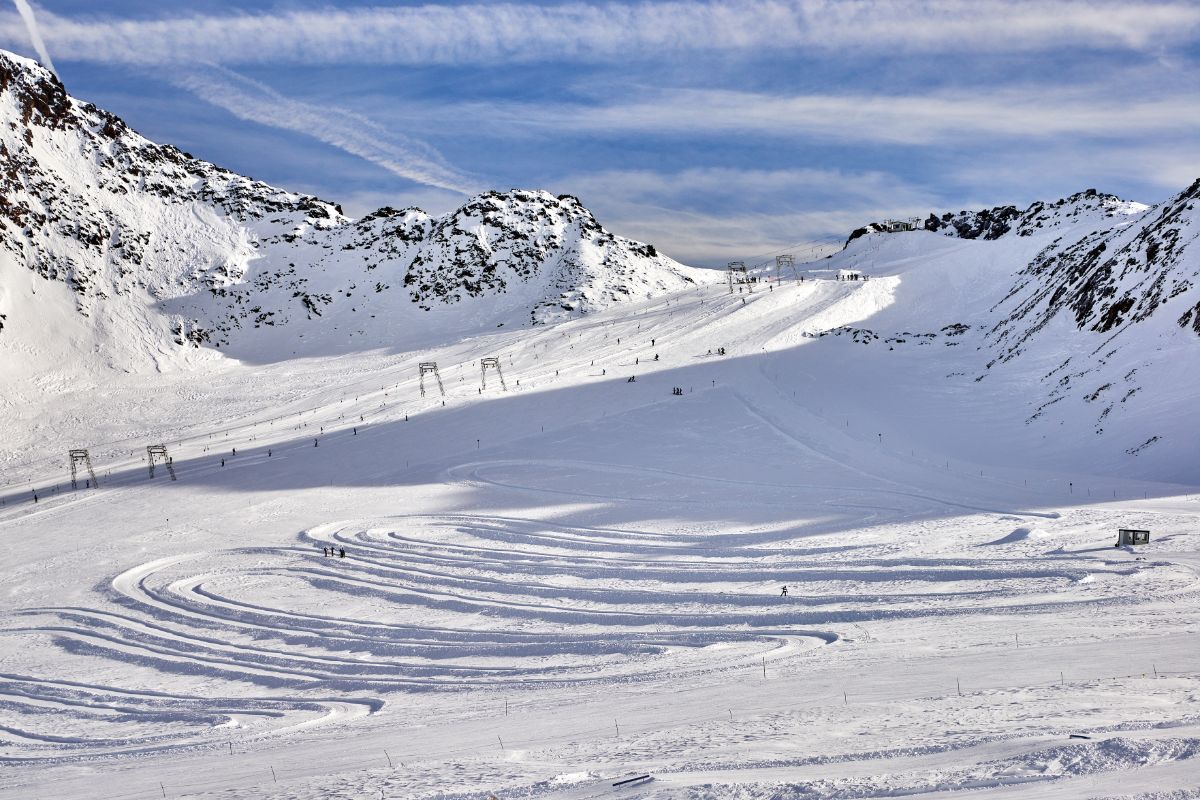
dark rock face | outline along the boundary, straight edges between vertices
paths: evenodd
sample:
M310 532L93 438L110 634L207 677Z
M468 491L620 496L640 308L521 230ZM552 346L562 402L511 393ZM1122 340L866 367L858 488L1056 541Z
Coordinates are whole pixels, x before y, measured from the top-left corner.
M1100 193L1092 188L1051 203L1035 202L1023 211L1012 204L974 211L947 212L939 215L931 213L924 221L921 229L963 239L996 240L1013 232L1020 236L1031 236L1041 231L1072 224L1085 217L1113 218L1122 213L1129 204L1115 195ZM872 223L852 232L846 244L864 235L884 231L883 223Z
M990 334L999 347L999 358L1006 361L1020 352L1022 344L1059 314L1069 314L1077 328L1108 334L1148 319L1171 300L1189 291L1200 277L1200 258L1185 256L1187 243L1194 242L1200 232L1196 208L1199 180L1176 197L1145 212L1128 225L1095 232L1072 242L1059 239L1047 247L1020 273L1020 280L999 308L1009 311ZM1200 334L1197 306L1185 309L1176 323Z
M940 218L932 214L925 222L925 229L931 231L941 231L947 235L953 235L959 238L992 240L1000 238L1011 230L1013 223L1021 217L1022 213L1014 206L1001 206L976 212L963 211L956 214L946 213Z

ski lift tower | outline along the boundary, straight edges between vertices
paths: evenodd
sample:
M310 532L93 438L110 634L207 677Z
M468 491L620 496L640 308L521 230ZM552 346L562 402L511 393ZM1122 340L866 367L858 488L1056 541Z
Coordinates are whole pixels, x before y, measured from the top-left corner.
M494 370L499 378L503 391L507 391L507 389L501 367L500 359L497 357L485 357L480 360L481 372L481 388L486 391L486 378L489 368Z
M728 262L727 273L730 293L733 293L735 285L746 285L752 294L752 287L745 262L741 261Z
M86 468L87 472L90 477L90 486L94 488L98 486L98 482L95 475L90 458L89 450L85 449L70 449L69 455L72 489L77 489L77 468L81 465Z
M436 362L423 362L419 364L419 374L420 390L422 398L426 395L425 384L425 377L428 373L435 378L441 394L444 398L445 394L444 387L441 380L439 370Z
M791 271L794 279L800 280L795 268L795 258L794 254L784 254L776 256L777 283L781 281L783 272L785 268Z
M154 476L156 462L161 461L165 466L169 474L172 481L177 480L172 461L164 444L158 444L156 445L150 445L146 447L149 466L149 476L152 480Z

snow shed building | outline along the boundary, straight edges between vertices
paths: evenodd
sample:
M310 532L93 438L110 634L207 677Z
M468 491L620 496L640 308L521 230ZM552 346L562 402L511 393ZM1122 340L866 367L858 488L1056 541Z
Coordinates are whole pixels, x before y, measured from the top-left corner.
M1118 541L1115 546L1135 545L1148 544L1150 539L1150 532L1147 530L1122 528L1118 530Z

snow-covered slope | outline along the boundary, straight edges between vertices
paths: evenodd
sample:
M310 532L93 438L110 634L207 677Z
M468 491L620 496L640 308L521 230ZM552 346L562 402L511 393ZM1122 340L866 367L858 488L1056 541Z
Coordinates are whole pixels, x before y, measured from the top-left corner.
M170 369L213 358L201 346L259 359L414 343L402 340L435 330L465 330L559 319L689 285L708 274L682 266L645 245L609 234L575 198L534 191L488 192L443 217L384 208L357 222L345 217L338 206L243 177L136 134L114 115L70 97L55 76L35 63L0 50L0 362L10 374L40 375L56 369Z
M1009 431L1031 456L1061 460L1086 458L1096 465L1164 475L1186 467L1199 430L1186 410L1200 389L1200 251L1196 204L1200 181L1165 202L1149 207L1089 190L1053 203L1036 203L1023 213L1009 207L930 218L926 230L887 234L872 231L858 235L829 263L863 269L868 275L894 275L899 282L895 303L857 329L839 331L858 340L895 347L939 343L967 349L969 357L941 360L942 373L950 382L967 378L981 401L990 393L1021 409L1026 435Z
M987 321L1031 239L976 241L925 233L866 237L804 277L740 293L709 285L628 303L556 325L497 329L423 350L351 353L276 363L196 365L192 372L112 377L92 393L44 396L0 413L0 438L28 449L0 466L0 531L7 542L0 626L0 798L80 800L191 798L637 798L1056 797L1189 797L1200 753L1194 657L1200 638L1200 550L1196 496L1195 423L1187 420L1139 457L1121 452L1123 438L1191 406L1156 375L1159 404L1098 437L1025 408L1044 387L1029 365L1057 351L1040 331L1021 355L985 371ZM100 483L69 488L65 449L88 445ZM837 281L822 269L858 259L877 270L867 282ZM146 444L166 443L177 479L146 471ZM1113 548L1116 527L1150 528L1150 545ZM438 362L445 389L418 385L419 362ZM508 387L481 375L481 358L500 357ZM1066 318L1063 336L1093 337Z

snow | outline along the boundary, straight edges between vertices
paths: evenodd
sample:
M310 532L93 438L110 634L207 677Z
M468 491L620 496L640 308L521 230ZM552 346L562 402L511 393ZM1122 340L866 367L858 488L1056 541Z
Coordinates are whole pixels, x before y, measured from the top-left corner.
M333 334L347 308L268 331L233 330L225 348L172 344L169 315L111 269L110 296L84 296L9 250L1 253L0 408L0 533L7 543L0 615L0 798L718 798L1005 797L1192 798L1200 796L1200 722L1194 658L1200 644L1200 475L1195 462L1198 340L1178 318L1196 301L1190 284L1113 333L1078 325L1063 306L1040 327L1013 310L1069 276L1030 269L1044 253L1069 266L1076 241L1136 242L1139 229L1176 242L1160 285L1194 277L1186 194L1151 209L1085 194L1033 210L1022 230L977 240L926 231L858 236L841 254L797 267L805 277L732 294L718 279L597 231L585 208L539 193L482 196L437 223L417 211L308 223L316 202L189 162L240 200L275 209L250 221L204 198L164 205L140 195L101 204L142 224L173 221L207 274L244 288L282 230L301 227L300 254L328 236L386 248L377 225L442 226L429 249L553 239L530 282L419 312L408 298L361 338ZM89 447L100 485L69 489L64 455L69 447ZM145 446L166 444L179 480L146 471ZM447 394L418 391L418 363L437 361ZM481 358L499 357L509 389L479 386ZM333 285L363 261L303 262ZM1151 529L1150 545L1114 548L1117 527ZM564 294L589 313L530 313ZM68 236L45 245L58 256L82 253ZM188 280L172 260L147 280ZM1146 288L1136 269L1104 286ZM834 281L837 269L861 269L866 281ZM84 169L76 194L96 200Z
M416 352L393 350L261 365L213 363L147 380L135 374L106 381L104 406L79 404L77 391L44 396L37 415L63 441L86 436L102 478L99 490L62 490L63 462L52 452L6 474L44 488L36 505L17 487L6 493L0 528L15 546L6 561L0 797L34 797L435 797L849 797L1010 793L1116 796L1194 788L1198 738L1192 658L1198 638L1196 511L1189 489L1098 471L1081 457L1065 472L1016 458L1000 434L1022 424L1020 407L983 429L989 447L936 436L936 425L994 415L1025 388L994 381L1000 396L927 389L912 401L868 387L916 389L960 351L942 343L893 349L810 332L899 321L908 298L944 284L913 269L859 283L817 279L738 296L719 286L674 293L566 323L468 337ZM147 478L138 445L166 441L180 479ZM479 357L499 354L511 391L478 393ZM438 360L448 396L418 394L415 363ZM1128 523L1153 529L1150 546L1114 549L1115 529ZM6 417L4 434L34 447L39 434ZM961 309L974 308L974 287L949 287ZM617 790L612 782L648 772L652 782ZM322 556L326 545L346 548L346 559Z

